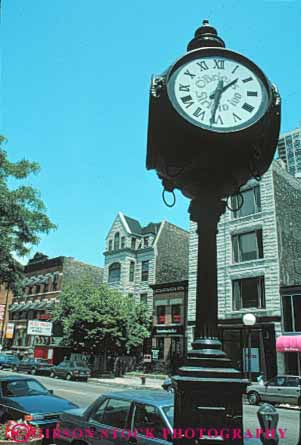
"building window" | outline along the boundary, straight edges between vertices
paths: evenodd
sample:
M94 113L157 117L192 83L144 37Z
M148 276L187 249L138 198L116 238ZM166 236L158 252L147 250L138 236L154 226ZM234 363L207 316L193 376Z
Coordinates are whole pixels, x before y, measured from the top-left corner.
M135 262L134 261L130 261L129 276L129 281L132 282L134 281L135 266Z
M123 235L121 238L121 249L125 248L125 238Z
M171 309L172 315L172 323L180 323L182 322L181 315L181 305L179 304L175 305L172 305Z
M112 251L113 244L112 240L109 240L108 250L111 251Z
M236 263L258 259L263 257L262 230L255 230L257 231L234 235L232 236L233 258L234 263Z
M157 323L160 324L165 324L166 318L166 306L160 305L162 306L157 306L156 311L157 309Z
M233 304L233 310L239 310L245 308L256 308L260 309L265 308L265 296L264 281L264 277L255 277L257 278L252 278L237 280L232 280Z
M147 293L142 293L144 294L140 294L140 303L145 304L147 304Z
M40 285L36 285L35 292L37 294L41 292L41 286Z
M121 267L120 263L112 263L109 267L109 277L108 281L111 282L118 282L120 281L121 271Z
M148 260L146 261L142 261L141 274L141 281L148 281L149 273L149 262Z
M131 249L135 249L136 247L136 238L131 238Z
M285 332L301 332L301 294L297 295L284 295L282 298L283 320L283 327Z
M241 192L243 199L243 203L241 207L241 199L240 195L235 195L231 197L231 203L232 209L239 209L233 212L234 218L239 218L256 213L261 212L261 208L260 187L256 186L252 188Z
M116 234L115 232L114 239L114 250L118 250L119 248L120 240L120 236L118 231Z
M146 238L145 236L144 241L144 247L148 247L149 243L147 242L149 241L147 236Z

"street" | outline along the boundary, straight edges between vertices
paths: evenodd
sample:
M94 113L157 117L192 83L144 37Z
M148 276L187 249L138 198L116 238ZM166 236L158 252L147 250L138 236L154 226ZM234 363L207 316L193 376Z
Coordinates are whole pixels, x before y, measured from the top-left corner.
M56 395L63 397L83 407L88 405L105 392L112 391L121 391L125 389L124 387L114 384L114 382L106 384L91 382L68 381L59 379L55 379L45 376L33 376L49 389L52 389ZM300 417L299 410L292 410L281 408L277 408L279 415L278 431L280 427L284 432L284 439L280 440L279 443L285 445L297 445L298 441L299 415ZM248 429L255 437L256 432L256 428L259 428L257 417L258 406L252 406L246 403L244 406L244 427L245 433ZM129 386L126 387L129 389L134 389ZM140 391L144 391L142 387ZM17 373L19 376L21 373Z

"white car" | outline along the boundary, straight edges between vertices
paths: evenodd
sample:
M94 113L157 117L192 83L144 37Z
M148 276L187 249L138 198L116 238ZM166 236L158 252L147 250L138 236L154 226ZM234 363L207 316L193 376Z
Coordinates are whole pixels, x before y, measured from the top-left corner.
M251 384L247 389L247 396L248 400L251 405L256 405L262 402L268 402L272 404L286 404L299 405L301 402L301 376L285 375L279 375L266 382L258 384Z

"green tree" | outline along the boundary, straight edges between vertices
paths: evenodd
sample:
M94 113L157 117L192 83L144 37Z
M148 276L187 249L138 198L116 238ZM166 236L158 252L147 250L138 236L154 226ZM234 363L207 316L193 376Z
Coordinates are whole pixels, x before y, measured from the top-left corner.
M63 287L60 298L60 302L54 312L54 320L60 320L63 326L64 342L76 352L86 352L95 355L102 354L106 356L108 352L130 353L143 344L143 340L150 335L151 318L145 305L135 303L131 297L125 296L103 284L98 286L86 280L70 282Z
M4 282L8 284L9 288L16 291L20 285L20 281L23 273L22 266L15 260L14 255L24 256L29 253L32 246L39 243L39 234L46 233L55 228L45 213L45 207L41 199L37 190L30 186L26 185L22 185L16 186L19 180L25 180L30 174L39 172L39 164L25 160L17 162L10 162L8 158L7 153L3 148L5 141L4 137L0 135L0 282Z

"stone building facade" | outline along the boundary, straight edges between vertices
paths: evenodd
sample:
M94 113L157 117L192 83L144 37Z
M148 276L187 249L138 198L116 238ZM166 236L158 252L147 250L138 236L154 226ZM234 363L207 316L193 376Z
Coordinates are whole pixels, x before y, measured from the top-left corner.
M122 293L131 295L136 303L142 302L148 305L151 312L155 311L153 296L154 292L152 285L171 283L187 280L188 272L188 252L189 232L166 221L158 223L150 223L143 227L140 222L119 212L106 238L105 262L104 271L104 281L112 288L116 289Z
M301 275L296 271L301 271L301 246L300 242L301 226L301 183L286 172L285 167L281 161L274 161L260 182L251 179L242 189L243 203L239 197L231 197L230 206L237 211L227 210L220 220L218 227L217 241L218 275L218 313L219 323L222 329L225 349L232 358L236 366L246 369L246 355L251 352L252 358L251 370L255 375L263 372L268 378L278 372L291 371L284 353L276 352L276 340L285 333L283 318L282 295L283 288L301 286ZM192 341L195 316L197 250L196 223L191 223L190 234L188 313L188 339ZM243 314L252 312L257 318L249 339L242 321ZM241 210L237 208L242 204Z
M14 323L14 335L12 342L11 349L22 354L32 354L40 349L40 356L51 359L53 353L53 349L59 345L60 339L60 335L53 325L53 331L51 336L39 336L27 335L27 329L29 321L33 320L42 321L51 321L53 309L60 299L60 295L64 284L75 280L79 280L81 276L86 277L96 282L101 283L103 278L103 269L98 267L89 265L76 260L74 258L61 256L53 258L49 258L41 253L37 253L28 263L24 269L25 277L23 281L23 294L20 296L15 296L9 309L10 315L10 322Z

